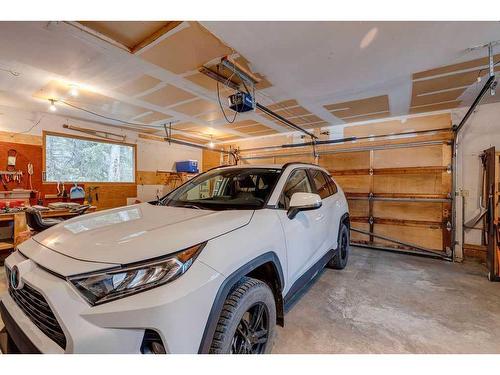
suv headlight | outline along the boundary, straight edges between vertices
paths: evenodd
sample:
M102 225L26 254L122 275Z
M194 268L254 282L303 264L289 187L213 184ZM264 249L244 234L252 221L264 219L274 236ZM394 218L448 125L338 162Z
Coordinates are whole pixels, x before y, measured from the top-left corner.
M143 263L126 266L117 269L82 275L67 278L77 289L90 304L95 305L107 302L159 286L174 280L186 272L192 264L207 242L205 242L160 259L152 260Z

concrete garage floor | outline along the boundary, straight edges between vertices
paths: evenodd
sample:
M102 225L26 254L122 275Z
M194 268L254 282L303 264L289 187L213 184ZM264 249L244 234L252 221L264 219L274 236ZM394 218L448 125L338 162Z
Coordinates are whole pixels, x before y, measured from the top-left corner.
M278 353L500 353L500 284L487 281L484 268L480 264L470 263L460 264L419 257L360 248L351 248L351 256L347 268L341 271L326 269L288 312L285 318L285 328L279 328L273 352Z
M289 310L285 318L286 324L285 328L278 327L273 353L500 353L500 284L487 281L484 267L474 263L456 264L432 259L352 247L349 265L344 271L324 270ZM4 268L0 272L0 294L6 289Z

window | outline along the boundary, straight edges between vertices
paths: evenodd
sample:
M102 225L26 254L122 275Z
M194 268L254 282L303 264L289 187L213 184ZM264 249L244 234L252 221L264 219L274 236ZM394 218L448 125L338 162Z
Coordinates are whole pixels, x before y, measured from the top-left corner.
M217 210L232 209L257 209L263 207L272 191L279 177L280 169L252 168L225 168L216 170L210 171L192 179L190 182L162 198L159 203L170 206Z
M294 193L299 192L304 192L311 193L312 191L311 187L306 171L303 169L298 169L293 171L290 175L281 195L279 205L280 208L288 209L291 198Z
M44 133L45 149L44 157L45 165L45 182L110 182L135 183L135 145L122 144L49 133Z
M325 173L320 170L315 169L311 169L310 171L312 178L314 184L316 189L317 194L323 199L328 197L333 194L332 193L330 185L328 182L327 178L325 177Z
M332 195L337 193L338 191L338 190L337 186L333 180L328 174L324 173L326 179L329 184L331 191L331 193Z

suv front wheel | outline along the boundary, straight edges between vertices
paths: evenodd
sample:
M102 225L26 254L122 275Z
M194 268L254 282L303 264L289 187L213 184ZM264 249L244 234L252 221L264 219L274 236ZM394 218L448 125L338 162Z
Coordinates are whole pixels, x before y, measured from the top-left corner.
M276 308L273 294L269 286L260 280L245 277L240 280L227 297L221 313L210 349L210 353L219 354L256 354L269 353L272 347L272 343L276 321Z

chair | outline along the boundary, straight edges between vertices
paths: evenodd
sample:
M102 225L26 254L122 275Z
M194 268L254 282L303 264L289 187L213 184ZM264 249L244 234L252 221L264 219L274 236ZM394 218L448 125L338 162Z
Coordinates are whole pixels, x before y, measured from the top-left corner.
M53 226L63 221L62 219L45 219L41 216L41 212L36 209L32 208L28 208L25 210L27 223L30 228L36 232L40 232Z

